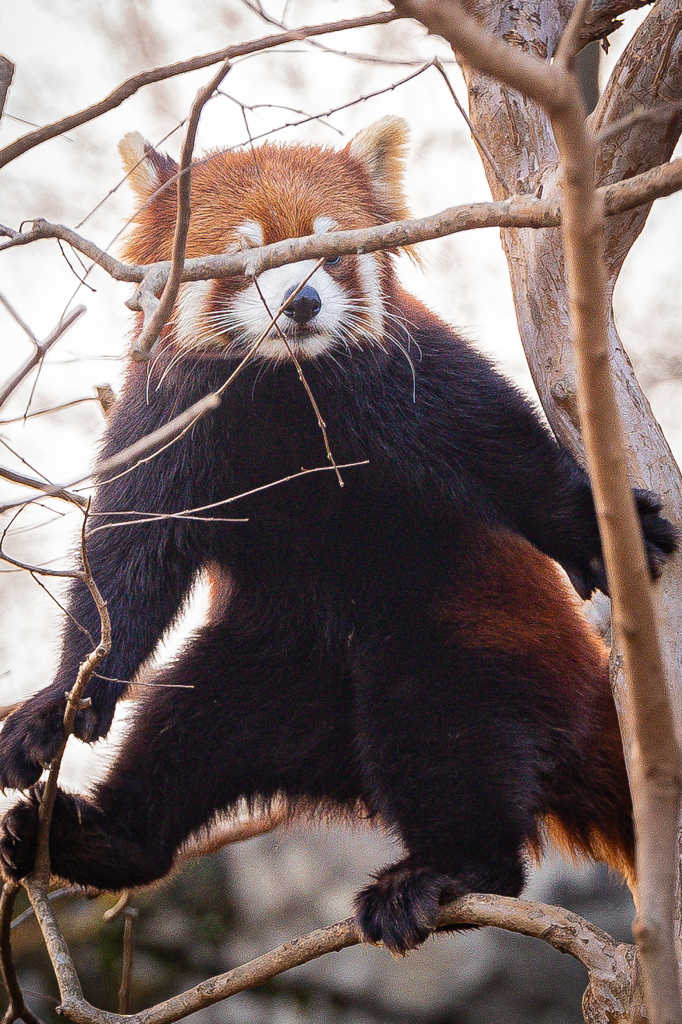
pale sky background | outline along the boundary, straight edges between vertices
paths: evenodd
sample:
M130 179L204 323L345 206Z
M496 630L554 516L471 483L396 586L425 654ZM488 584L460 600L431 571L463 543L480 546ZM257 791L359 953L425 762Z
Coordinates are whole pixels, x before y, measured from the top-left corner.
M219 96L205 108L196 150L244 143L248 138L242 111L234 99L258 108L245 113L252 136L366 96L364 100L323 120L279 131L271 137L283 141L303 140L341 146L359 129L388 113L404 116L411 125L412 151L405 184L415 216L490 196L467 128L434 68L396 89L370 98L418 67L355 61L303 44L297 45L235 61ZM171 0L25 0L0 6L0 46L18 66L0 131L0 144L26 131L26 122L46 123L98 99L135 71L273 32L238 0ZM196 92L214 72L208 69L144 90L102 119L29 152L2 171L0 222L16 228L26 218L41 216L75 227L106 249L132 210L132 198L122 178L116 143L127 131L138 130L155 144L173 132L160 147L177 157L183 132L177 130ZM88 312L51 352L38 379L32 376L0 415L3 419L64 402L91 395L94 384L118 384L132 317L123 303L132 290L96 269L81 286L53 240L13 250L0 258L0 290L40 338L46 335L67 308L83 302ZM682 458L681 234L682 196L659 200L622 273L616 296L617 318L623 337L676 455ZM517 332L506 268L496 229L461 234L422 246L423 268L402 260L404 279L416 294L492 356L527 390L532 390ZM0 703L47 684L54 668L59 613L50 599L28 576L6 571L0 578ZM27 462L23 469L62 483L87 474L102 430L102 417L92 402L56 415L0 426L0 462L21 472L23 463L4 446L8 445ZM63 567L79 526L79 513L37 505L17 519L6 541L10 552L29 561ZM447 47L411 23L401 23L322 38L324 46L404 61L451 60ZM267 11L291 25L348 17L377 9L366 0L266 0ZM0 377L4 380L31 350L23 333L0 307ZM607 73L643 12L612 38ZM450 77L463 103L466 95L457 67L448 63ZM19 495L21 490L0 482L0 502ZM75 744L74 765L83 748ZM78 260L66 252L79 274ZM678 380L667 379L676 366Z

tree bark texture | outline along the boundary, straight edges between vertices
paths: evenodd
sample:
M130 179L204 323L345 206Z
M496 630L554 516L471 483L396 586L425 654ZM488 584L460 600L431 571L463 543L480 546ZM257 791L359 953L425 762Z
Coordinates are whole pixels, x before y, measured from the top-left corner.
M600 185L626 178L669 159L682 129L682 112L678 103L682 90L682 7L678 0L659 0L620 58L591 120L599 141L595 174ZM578 415L575 364L571 341L564 252L559 230L502 229L502 241L508 261L520 334L543 408L555 433L584 462ZM548 117L533 101L468 67L463 68L468 87L472 122L505 178L516 190L547 198L559 196L557 152ZM668 517L682 527L682 481L668 446L635 377L616 330L611 309L608 327L611 365L627 440L628 466L632 484L651 488L663 496ZM490 2L477 9L488 29L522 49L544 56L554 55L566 17L546 3L534 2L513 6ZM656 591L661 611L661 641L672 689L672 705L679 735L681 728L682 692L682 568L679 554ZM645 224L649 206L608 219L604 241L610 295L626 255ZM614 650L612 681L617 705L623 721L625 688L620 655ZM504 195L498 177L483 159L493 196ZM624 735L627 756L632 759L632 736Z

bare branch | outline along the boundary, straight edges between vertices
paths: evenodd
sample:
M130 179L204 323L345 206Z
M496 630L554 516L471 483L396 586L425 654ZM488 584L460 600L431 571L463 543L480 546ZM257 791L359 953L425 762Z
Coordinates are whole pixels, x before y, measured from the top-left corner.
M38 490L48 495L77 505L82 508L87 507L87 499L76 493L50 484L0 466L0 478ZM6 506L0 506L0 513L14 506L10 505Z
M15 321L27 335L33 344L33 345L38 346L39 342L33 332L20 315L9 302L4 295L0 294L0 302Z
M63 725L63 740L49 767L48 776L40 797L37 843L35 865L30 877L33 885L47 889L50 877L49 838L50 823L57 790L57 782L63 756L69 736L73 733L76 716L82 705L81 698L84 690L101 662L111 650L111 624L107 606L92 575L87 555L86 540L87 511L83 518L81 537L81 557L83 568L78 576L87 587L99 613L101 634L98 645L80 664L74 685L67 694Z
M460 102L441 61L437 57L433 63L443 79L458 110L465 122L477 147L507 195L511 196L513 191L507 183L491 152Z
M559 203L556 199L544 200L525 193L492 202L473 203L447 209L423 218L403 220L352 231L334 232L283 241L233 254L201 257L185 260L182 281L194 281L245 274L252 276L291 262L349 254L371 253L383 249L398 248L465 231L492 227L511 228L545 228L559 226L561 219ZM163 289L171 265L168 261L152 264L131 265L120 262L66 226L39 219L34 221L31 231L21 235L14 234L8 245L26 244L40 239L60 238L101 266L117 281L145 283L127 303L132 310L141 308L140 295L144 292L154 296ZM682 190L682 160L677 159L653 169L599 189L598 193L609 217Z
M124 915L123 958L121 983L119 990L119 1014L124 1015L129 1013L130 995L134 957L134 946L138 913L137 909L130 907L125 907Z
M29 876L23 883L40 927L57 980L63 1005L67 1006L80 1004L84 1002L80 984L69 949L60 929L45 886L33 877ZM116 1014L110 1014L112 1021L120 1022Z
M7 98L8 92L14 75L15 67L13 63L5 55L0 55L0 119L2 116Z
M5 882L2 888L2 895L0 899L0 971L8 999L8 1007L3 1020L3 1024L11 1024L18 1019L22 1020L27 1024L41 1024L38 1020L26 1006L18 979L13 959L10 934L12 912L19 888L16 884Z
M47 408L29 412L23 415L8 418L4 419L0 419L0 426L21 422L40 417L57 413L81 404L97 402L102 406L102 402L98 396L85 397L69 401ZM108 385L104 385L103 388L108 388L112 395L111 389Z
M48 897L51 903L59 900L73 896L83 896L83 891L82 887L75 885L67 885L49 892ZM20 927L36 915L31 905L25 911L12 920L11 929L14 930Z
M130 890L125 890L117 901L114 906L105 911L102 916L103 920L107 922L113 921L122 915L128 905L131 895Z
M83 305L77 307L65 316L50 333L43 342L35 342L35 349L33 353L26 361L8 380L0 390L0 408L4 404L16 388L28 374L44 357L49 350L87 309Z
M472 894L443 908L438 924L439 929L461 924L497 926L541 939L580 961L609 992L614 1022L626 1024L630 1007L628 996L632 977L632 969L627 947L618 946L607 934L576 915L557 907L503 897ZM359 943L359 937L354 920L350 919L292 940L248 963L205 981L196 986L153 1007L127 1017L124 1024L167 1024L264 982L294 967L311 961L327 953L340 950ZM49 943L62 998L62 1010L74 1024L123 1024L119 1015L94 1008L82 998L71 960L59 941L61 934L49 902L43 894L36 898L32 895L37 917Z
M280 46L286 43L304 40L312 36L323 35L354 28L385 24L395 19L397 15L392 11L384 11L367 16L303 27L298 29L227 47L221 50L136 74L121 84L106 97L94 104L58 121L28 133L0 150L0 168L34 147L97 118L102 114L119 106L143 87L221 62Z
M230 70L230 61L225 61L207 85L198 92L190 112L177 175L177 209L170 271L160 300L133 346L133 357L145 356L152 348L171 315L182 278L187 238L190 226L191 208L191 164L198 126L202 111Z

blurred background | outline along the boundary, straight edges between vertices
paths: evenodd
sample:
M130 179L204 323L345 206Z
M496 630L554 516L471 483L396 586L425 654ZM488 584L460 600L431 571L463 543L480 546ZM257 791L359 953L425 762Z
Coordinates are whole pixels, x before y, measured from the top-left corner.
M218 95L205 107L196 150L239 145L265 137L343 146L358 130L388 113L404 116L411 125L412 147L406 181L411 210L419 216L489 196L475 147L439 73L422 67L438 54L460 99L467 101L461 77L446 46L414 24L401 22L296 44L236 60ZM132 992L133 1011L259 954L282 941L350 915L352 895L371 872L394 857L389 840L371 829L318 828L283 829L192 863L171 880L133 898L140 912ZM432 940L400 964L378 949L351 949L324 958L200 1014L207 1021L366 1021L371 1022L578 1021L585 977L581 967L539 941L489 930ZM293 26L369 13L377 7L363 0L264 0L263 5L236 0L28 0L0 8L1 49L17 66L0 131L0 144L95 101L137 71L275 32L273 21ZM52 240L3 253L0 263L0 293L41 340L70 308L83 303L87 310L0 412L0 464L62 484L84 477L90 469L104 423L93 387L108 384L117 392L132 319L124 304L132 287L116 283ZM41 217L68 225L114 254L134 203L123 176L115 144L132 129L178 158L183 122L196 92L212 75L207 69L147 88L98 120L27 153L2 170L0 222L15 229L26 219ZM614 302L621 336L678 460L682 454L682 296L681 195L658 201L621 274ZM399 269L407 286L491 356L530 394L532 387L517 333L506 267L497 230L483 230L423 244L421 268L403 257ZM59 631L61 587L4 566L0 568L0 704L6 704L47 684L53 672ZM596 867L577 869L556 860L531 875L529 896L567 906L626 942L633 912L628 893ZM75 950L87 998L100 1006L115 1010L121 965L121 920L103 924L102 911L114 901L77 899L62 903L61 917ZM67 567L82 517L63 503L35 501L8 523L5 545L11 555L34 564ZM57 992L33 922L14 933L23 978L33 1009L44 1019L52 1016ZM83 790L103 771L126 719L123 707L112 739L90 750L71 742L62 777L65 785ZM28 337L5 307L0 306L0 382L32 352ZM200 582L184 619L157 658L167 657L204 613L205 596ZM627 16L600 68L602 82L645 12ZM0 505L25 496L27 491L0 480ZM45 415L34 414L69 403L67 408Z

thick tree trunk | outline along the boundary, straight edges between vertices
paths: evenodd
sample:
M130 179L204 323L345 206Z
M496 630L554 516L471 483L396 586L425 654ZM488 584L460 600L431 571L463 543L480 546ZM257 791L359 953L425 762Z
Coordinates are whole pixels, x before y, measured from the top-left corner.
M659 0L621 57L591 119L600 139L596 170L599 185L628 177L669 160L682 128L682 110L669 102L682 96L682 9L678 0ZM502 241L508 261L520 334L543 408L555 433L583 461L584 457L577 410L575 367L571 341L563 248L559 229L533 230L502 230ZM482 158L493 196L504 198L503 178L516 191L549 197L559 195L557 152L547 115L532 101L470 68L463 68L469 92L471 118L477 133L495 160L499 174ZM633 484L648 487L663 495L667 515L682 528L682 479L620 341L611 313L609 328L612 367L628 444L628 465ZM566 13L538 0L514 7L491 0L477 6L477 12L491 31L520 47L543 56L553 54L565 24ZM661 641L669 671L678 734L682 733L682 561L678 555L657 589L662 612ZM646 222L649 206L607 220L605 248L611 295L624 259ZM615 699L622 713L625 691L620 658L616 650L612 662ZM629 758L631 737L624 737Z

